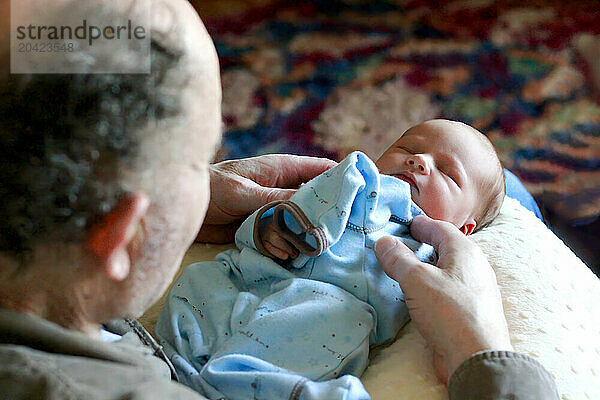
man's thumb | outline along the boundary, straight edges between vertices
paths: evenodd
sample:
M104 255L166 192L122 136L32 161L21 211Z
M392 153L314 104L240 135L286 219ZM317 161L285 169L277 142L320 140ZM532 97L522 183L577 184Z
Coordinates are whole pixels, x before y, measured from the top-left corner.
M288 200L291 196L297 192L297 189L291 189L271 188L264 188L264 194L266 198L266 203L278 200Z
M401 286L409 272L421 262L416 256L406 245L396 238L391 236L385 236L378 240L374 247L375 254L381 266L388 276L397 281Z
M248 192L248 200L251 205L253 210L261 207L264 205L277 200L288 200L295 192L296 194L297 189L290 189L272 188L260 186L253 187L252 190Z

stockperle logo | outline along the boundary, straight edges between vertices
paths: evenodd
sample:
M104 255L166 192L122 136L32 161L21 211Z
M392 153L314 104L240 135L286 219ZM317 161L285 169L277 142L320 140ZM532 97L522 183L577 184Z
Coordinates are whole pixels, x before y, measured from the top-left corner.
M150 73L150 0L116 0L94 1L52 0L11 0L11 73Z

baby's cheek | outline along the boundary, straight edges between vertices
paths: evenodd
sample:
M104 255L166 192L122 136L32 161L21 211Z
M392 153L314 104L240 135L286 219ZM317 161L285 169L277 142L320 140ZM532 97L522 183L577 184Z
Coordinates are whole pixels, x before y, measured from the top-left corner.
M414 201L421 209L425 214L432 218L437 219L444 219L447 214L447 209L451 206L438 191L431 191L427 192L421 191L419 197L419 201Z

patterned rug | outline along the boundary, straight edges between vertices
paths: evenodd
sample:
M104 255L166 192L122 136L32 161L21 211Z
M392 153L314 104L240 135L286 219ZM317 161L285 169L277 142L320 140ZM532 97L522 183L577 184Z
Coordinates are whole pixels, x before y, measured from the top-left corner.
M196 1L196 6L214 40L221 62L224 94L223 109L226 132L219 158L236 158L275 152L327 156L339 159L352 150L362 150L375 159L407 128L428 118L440 117L463 121L483 131L495 143L504 165L515 173L547 211L570 223L584 224L600 217L600 106L592 86L595 71L600 79L600 8L598 2L582 0L575 2L530 0L508 1L475 0L451 1L356 0L270 1L228 1Z

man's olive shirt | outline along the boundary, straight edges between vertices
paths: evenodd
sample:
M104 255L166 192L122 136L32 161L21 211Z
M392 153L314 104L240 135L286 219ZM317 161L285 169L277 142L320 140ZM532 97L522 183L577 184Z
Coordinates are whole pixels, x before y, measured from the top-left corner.
M116 321L107 325L108 329L123 336L121 340L111 343L99 341L61 327L43 319L12 311L0 309L0 398L10 400L32 399L139 400L165 399L204 400L203 396L176 382L176 377L162 350L138 322L129 320ZM494 351L478 354L465 361L450 378L448 390L450 400L513 399L558 399L555 383L548 372L536 361L528 356L513 352Z

